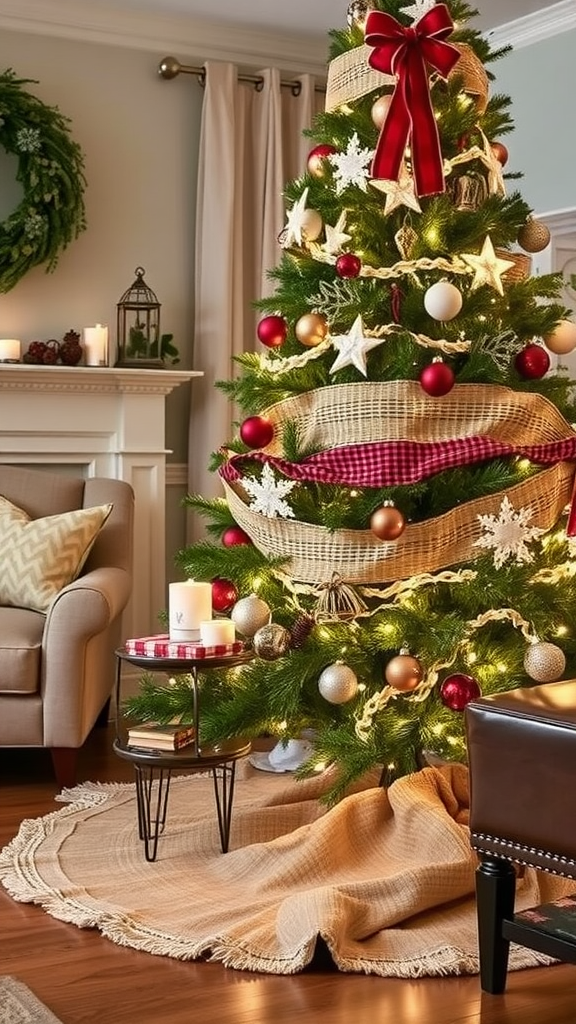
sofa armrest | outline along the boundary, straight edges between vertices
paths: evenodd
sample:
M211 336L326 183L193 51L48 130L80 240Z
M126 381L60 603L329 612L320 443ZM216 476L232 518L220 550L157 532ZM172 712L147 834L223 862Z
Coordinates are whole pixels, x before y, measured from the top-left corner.
M131 577L126 570L115 567L93 569L65 587L54 600L47 614L42 643L42 673L41 688L44 707L44 742L46 746L78 747L83 743L113 688L115 675L114 652L120 641L121 615L130 597Z

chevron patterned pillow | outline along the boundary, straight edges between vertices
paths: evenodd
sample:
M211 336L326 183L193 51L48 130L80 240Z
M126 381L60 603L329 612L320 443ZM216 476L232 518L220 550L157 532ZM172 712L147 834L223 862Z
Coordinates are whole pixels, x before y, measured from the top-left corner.
M79 575L98 533L113 509L111 504L76 510L43 518L35 519L0 495L0 604L45 612L56 595Z

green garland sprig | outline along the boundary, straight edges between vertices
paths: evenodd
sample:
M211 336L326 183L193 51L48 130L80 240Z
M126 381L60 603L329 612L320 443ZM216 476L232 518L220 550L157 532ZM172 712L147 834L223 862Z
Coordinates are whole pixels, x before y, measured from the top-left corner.
M0 143L6 151L18 157L17 181L22 185L24 194L18 206L0 225L0 292L8 292L33 267L46 263L46 272L53 271L62 250L86 228L84 193L86 185L83 154L78 144L71 138L68 119L55 107L50 107L25 89L34 80L17 78L10 68L0 75Z

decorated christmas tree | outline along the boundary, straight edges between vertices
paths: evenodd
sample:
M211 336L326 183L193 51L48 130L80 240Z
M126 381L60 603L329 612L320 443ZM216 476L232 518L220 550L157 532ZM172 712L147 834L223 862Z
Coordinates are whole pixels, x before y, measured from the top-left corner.
M412 771L430 751L448 760L465 760L464 707L476 696L576 675L576 519L571 505L576 454L575 411L568 375L558 372L557 357L576 348L576 326L560 299L561 281L554 275L531 277L531 254L546 247L550 234L524 201L506 167L511 100L493 91L495 52L473 24L477 12L461 1L354 0L348 10L348 26L332 32L325 111L316 118L306 168L284 189L287 214L272 297L258 302L260 352L239 357L235 378L218 384L239 409L237 436L217 439L211 469L220 476L224 494L213 501L189 494L187 504L205 519L209 539L182 550L176 561L186 577L212 582L213 609L231 618L255 657L240 668L210 674L202 693L202 730L208 739L269 734L281 741L313 729L313 751L301 774L334 765L333 799L366 770L382 765L389 778ZM190 713L189 681L184 676L165 687L149 679L131 707L142 715L167 718Z

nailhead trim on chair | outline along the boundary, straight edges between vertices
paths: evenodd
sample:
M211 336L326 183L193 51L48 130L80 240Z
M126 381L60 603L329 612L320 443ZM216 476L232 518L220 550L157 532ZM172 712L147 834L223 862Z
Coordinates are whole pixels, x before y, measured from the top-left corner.
M503 858L508 859L525 866L534 867L534 862L525 860L517 854L524 852L533 856L541 857L555 866L546 866L545 870L551 873L573 878L576 870L576 863L574 859L550 853L546 851L483 834L477 833L471 833L471 842L474 849L478 852L485 855L499 856ZM480 843L489 842L501 847L510 852L499 852L485 848ZM571 868L572 871L561 870L563 866Z

